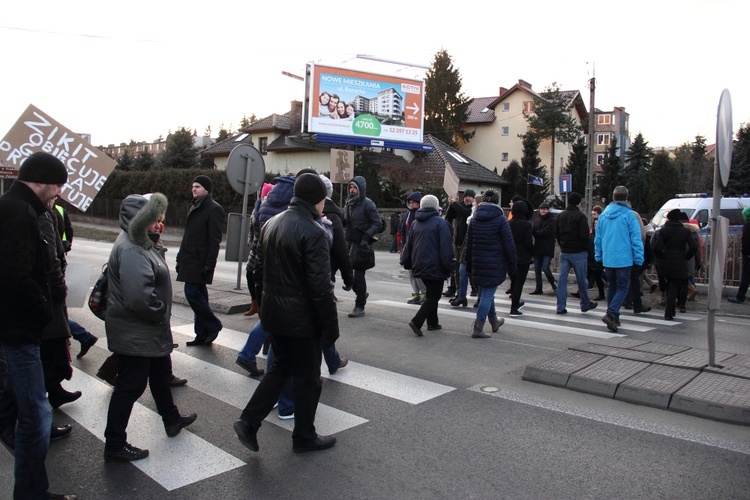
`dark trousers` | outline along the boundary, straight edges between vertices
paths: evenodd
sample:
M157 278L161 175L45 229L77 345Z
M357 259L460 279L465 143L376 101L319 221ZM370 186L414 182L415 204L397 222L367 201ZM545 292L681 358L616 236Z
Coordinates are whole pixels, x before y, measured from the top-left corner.
M208 293L206 285L201 283L185 283L184 289L185 297L194 312L195 320L194 330L198 339L202 340L209 335L219 332L223 326L220 320L214 314L210 307L208 297Z
M588 279L590 288L593 288L594 283L598 289L599 297L606 297L604 285L603 274L603 269L593 269L589 268L589 274L590 278Z
M72 370L70 362L69 347L69 343L68 338L58 338L54 339L42 339L40 346L40 356L44 373L45 385L47 391L53 399L57 395L64 391L60 385L63 379L70 380L72 376Z
M422 278L426 289L426 299L411 321L420 329L426 320L428 326L432 327L438 325L438 303L442 294L444 280L434 280Z
M157 358L117 355L118 365L118 372L110 402L109 407L105 432L105 447L112 450L121 449L127 442L127 436L126 429L133 406L145 390L148 383L158 412L166 426L177 424L180 419L180 414L173 401L169 383L172 370L171 359L169 355Z
M367 295L367 286L365 276L366 271L359 269L354 269L354 276L353 291L356 293L355 306L364 309L366 303Z
M738 292L736 296L738 300L745 300L747 291L750 284L750 255L742 255L742 269Z
M271 333L271 345L274 352L274 360L243 411L240 418L248 423L252 429L258 431L264 418L270 413L290 378L294 381L295 424L292 437L294 445L303 446L312 443L317 436L314 424L315 416L322 387L320 376L320 370L322 355L320 337L305 338L285 337Z
M627 296L625 300L626 303L631 304L636 311L642 308L642 297L640 280L640 276L642 272L642 266L634 265L631 267L630 284Z
M520 299L530 266L530 262L525 264L518 264L516 272L511 281L511 310L517 310L520 303Z
M675 301L678 306L685 307L687 296L687 278L667 278L668 286L667 296L666 300L665 317L674 317L676 313Z

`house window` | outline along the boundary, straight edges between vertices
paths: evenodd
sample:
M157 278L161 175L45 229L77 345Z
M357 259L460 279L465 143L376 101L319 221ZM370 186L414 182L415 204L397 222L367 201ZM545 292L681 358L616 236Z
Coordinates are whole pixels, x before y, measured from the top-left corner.
M600 145L609 145L610 143L610 134L597 134L597 144Z
M260 137L259 140L259 146L258 148L261 154L265 154L267 153L268 139L267 137Z
M523 104L523 111L526 113L533 112L534 110L534 102L532 101L524 101Z
M502 155L502 161L509 161L509 153L505 152L503 152Z
M510 103L506 102L504 103L502 103L502 108L501 108L503 112L508 112L510 108Z
M610 125L612 122L611 117L612 119L611 115L607 114L601 114L597 116L597 123L600 125Z
M502 127L502 135L504 136L508 136L509 134L509 127Z
M604 163L604 159L605 161L606 154L597 154L596 157L596 161L597 165L602 166Z

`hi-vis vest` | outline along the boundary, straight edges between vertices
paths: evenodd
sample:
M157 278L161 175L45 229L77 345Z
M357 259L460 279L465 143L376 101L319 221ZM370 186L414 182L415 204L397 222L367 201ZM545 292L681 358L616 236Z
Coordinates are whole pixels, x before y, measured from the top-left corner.
M60 214L64 222L64 217L65 215L63 207L59 205L55 205L55 207ZM67 232L63 229L61 236L61 240L63 241L67 241ZM66 226L63 223L63 228Z

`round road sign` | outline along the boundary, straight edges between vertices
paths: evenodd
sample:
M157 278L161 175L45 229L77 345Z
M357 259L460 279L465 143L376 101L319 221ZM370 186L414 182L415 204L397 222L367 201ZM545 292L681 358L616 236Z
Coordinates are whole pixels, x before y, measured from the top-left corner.
M732 128L732 114L731 97L728 89L724 89L721 96L717 114L716 151L722 185L726 187L729 177L731 166L733 139Z
M258 190L262 185L265 179L265 167L263 158L260 152L255 148L248 144L240 144L231 151L228 160L226 169L228 180L233 189L242 195L249 194Z

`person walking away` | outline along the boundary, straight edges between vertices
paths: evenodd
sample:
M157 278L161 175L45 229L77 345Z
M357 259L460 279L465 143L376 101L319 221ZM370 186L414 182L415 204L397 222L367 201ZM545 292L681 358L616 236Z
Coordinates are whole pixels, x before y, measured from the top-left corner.
M554 293L557 288L554 276L550 269L550 265L555 253L555 220L554 216L550 211L550 206L546 201L539 205L539 216L533 223L532 235L534 239L534 264L536 285L535 290L530 293L532 295L539 295L543 294L543 284L542 273L544 273Z
M41 236L39 219L45 215L51 202L59 195L68 178L67 169L61 161L51 154L39 151L32 154L21 163L17 179L0 199L0 316L2 323L0 330L0 407L5 409L0 416L0 433L16 423L14 446L14 475L13 498L19 500L33 498L50 498L49 483L45 462L50 440L52 417L46 394L43 368L40 356L40 345L42 332L52 319L52 304L49 271L53 266L47 241ZM77 498L73 496L52 495L58 498Z
M676 314L675 301L683 310L686 302L688 273L686 261L690 260L698 250L697 243L690 230L680 222L681 215L679 209L674 209L667 213L667 221L658 232L654 248L654 252L661 264L662 272L667 281L668 287L665 310L665 320L672 320Z
M398 240L397 235L399 231L401 215L402 214L398 211L391 213L390 220L390 233L392 238L391 243L390 249L390 253L398 253Z
M225 210L211 197L212 183L210 178L204 175L199 175L194 180L191 187L193 198L192 205L188 213L183 236L176 259L177 281L185 283L184 291L186 299L194 312L195 320L194 330L196 335L195 340L187 342L188 346L209 345L216 339L223 325L210 308L207 285L212 283L215 268L222 238L222 229L225 218Z
M322 212L326 196L325 186L319 177L313 174L302 174L296 179L293 198L288 209L270 220L261 230L255 274L262 277L263 294L260 316L265 328L270 332L275 359L233 427L241 443L252 451L259 451L257 434L262 422L272 409L289 379L294 379L295 423L292 435L293 451L297 453L327 449L336 443L335 436L321 436L316 433L314 421L322 386L320 378L321 349L333 345L339 336L338 318L331 282L329 245L325 230L315 222ZM298 290L307 290L303 295Z
M479 288L479 303L472 327L472 338L488 338L492 336L483 331L485 321L489 321L493 332L497 332L505 320L498 317L495 309L494 300L497 287L505 281L506 274L516 273L517 257L512 232L499 204L499 195L494 189L488 189L483 194L483 200L477 207L467 232L466 257L467 268L475 283Z
M415 220L417 210L420 208L420 203L423 195L418 191L414 191L407 196L406 203L408 210L403 219L399 228L403 245L402 252L408 238L408 234L412 224ZM422 304L426 298L426 290L424 282L420 279L414 276L412 270L409 270L409 278L412 289L412 295L407 301L408 304Z
M415 220L409 230L405 245L400 258L401 265L417 278L424 282L426 289L426 299L408 325L416 335L421 337L423 334L421 328L426 320L427 330L432 331L441 329L438 318L438 305L442 292L443 283L456 266L449 225L438 213L439 201L434 195L427 195L420 199L420 208L416 211Z
M560 272L557 289L557 303L556 310L557 314L566 314L567 290L567 281L570 270L574 270L578 289L581 311L586 312L597 307L598 303L590 300L588 295L587 272L587 266L589 239L589 231L587 217L580 211L581 195L572 191L568 196L568 206L556 217L555 232L555 237L560 247Z
M364 317L367 297L366 270L374 267L374 255L372 244L382 222L374 202L366 196L366 181L364 177L356 176L348 183L349 195L345 205L345 228L354 274L354 291L356 295L355 305L352 311L347 315L351 318ZM363 255L370 255L372 260L362 258Z
M589 244L589 250L587 263L588 267L588 275L587 280L590 280L589 285L589 290L595 285L598 290L598 296L592 300L597 301L606 300L605 288L604 287L605 284L602 275L604 271L603 265L595 260L595 245L596 229L598 225L598 216L592 219L592 226Z
M513 217L509 222L515 245L517 257L517 262L516 271L511 278L511 298L510 317L520 317L524 315L520 310L524 303L521 299L523 289L533 257L533 249L532 224L528 217L528 205L525 203L518 202L514 204L512 211Z
M258 219L260 206L267 196L273 187L273 184L268 183L264 183L261 189L260 197L256 201L254 205L250 220L250 229L248 232L248 245L250 249L246 266L246 279L251 299L251 304L247 311L242 314L246 317L252 316L259 311L259 303L258 298L255 293L255 289L252 278L254 259L252 252L253 245L259 234L260 227Z
M700 226L698 221L694 219L687 220L687 215L683 212L681 212L681 216L685 215L681 220L684 226L689 229L698 246L698 250L692 259L688 260L687 265L688 276L687 293L687 301L694 301L697 292L695 276L702 266L702 239L700 233Z
M599 217L595 237L595 261L603 264L607 278L607 311L602 319L610 331L617 333L620 315L620 309L627 295L631 280L631 273L633 266L642 266L644 261L643 239L639 222L640 218L627 203L629 192L625 186L617 186L613 192L613 200L605 209Z
M171 353L174 347L170 322L172 303L172 290L170 273L164 255L167 251L160 239L160 222L167 210L167 198L159 192L147 196L130 195L122 201L120 211L120 226L122 230L111 250L107 268L109 284L108 306L105 323L108 347L117 357L118 371L108 409L106 427L104 433L105 440L104 459L108 461L133 461L147 458L149 451L128 444L126 431L133 406L148 386L168 437L174 437L185 427L193 423L198 416L194 413L182 417L173 401L170 385L172 372Z
M452 227L454 254L457 258L460 254L460 250L464 242L467 231L467 218L472 215L472 210L476 194L473 189L467 189L463 192L462 203L456 200L451 198L445 215L445 219ZM456 293L456 289L459 285L460 276L457 271L451 276L452 289L450 285L444 295L452 297ZM472 282L472 290L475 285Z
M750 207L743 208L742 215L745 222L743 226L741 240L741 252L742 256L741 269L741 276L738 290L736 295L728 298L728 301L732 303L741 304L745 302L747 291L750 284Z

